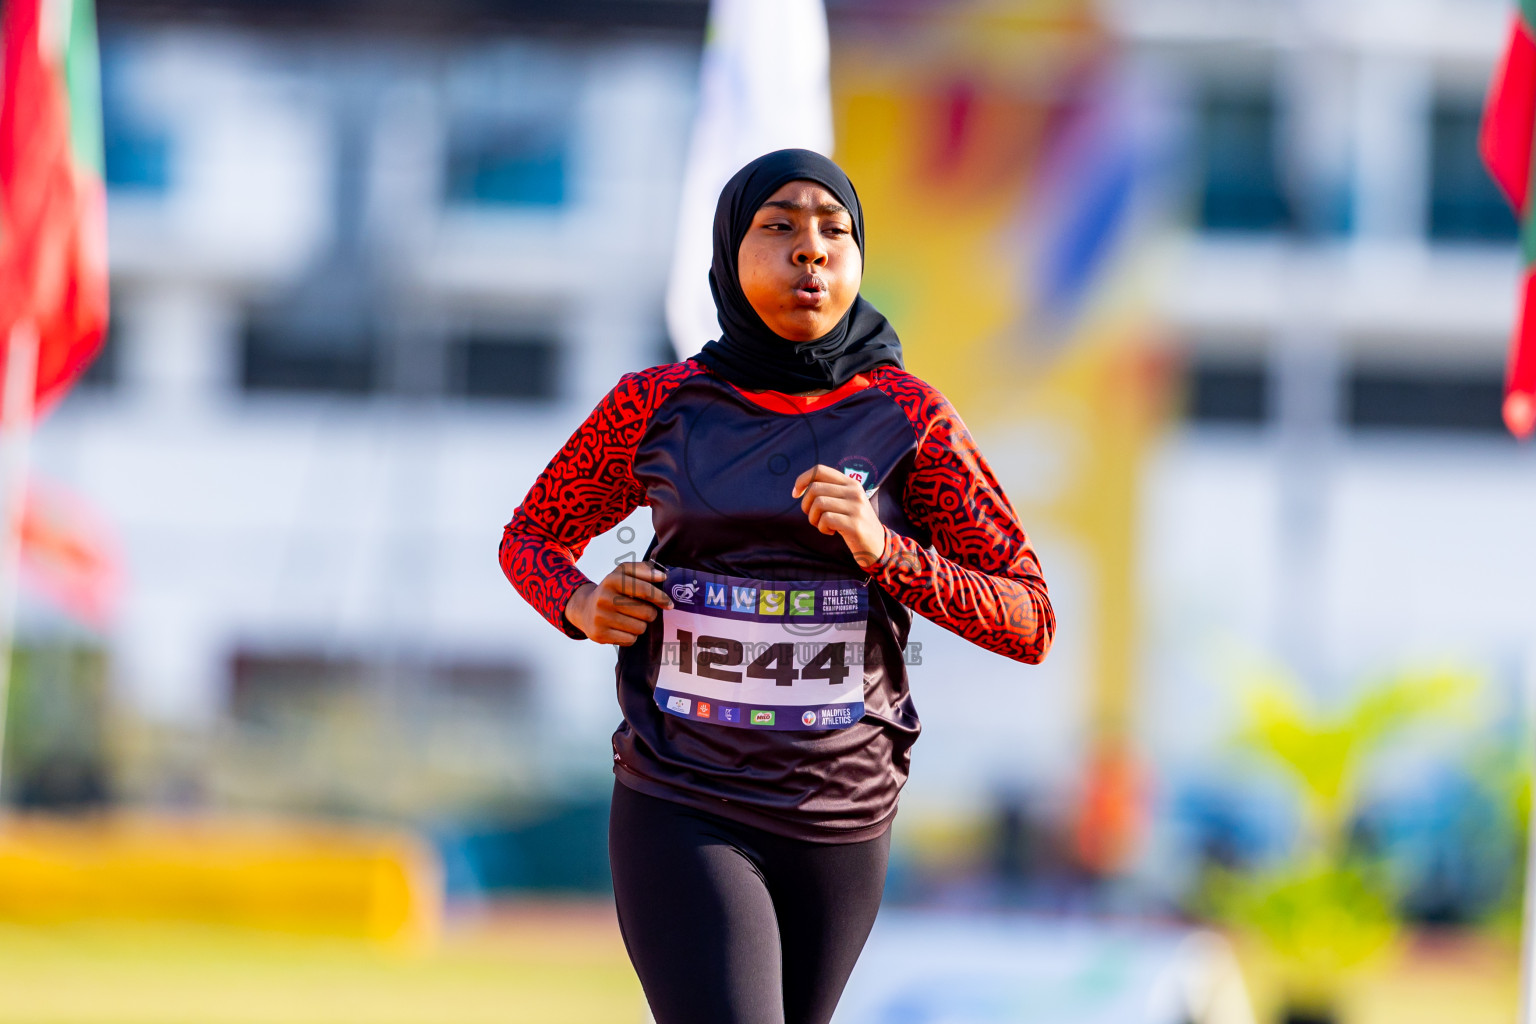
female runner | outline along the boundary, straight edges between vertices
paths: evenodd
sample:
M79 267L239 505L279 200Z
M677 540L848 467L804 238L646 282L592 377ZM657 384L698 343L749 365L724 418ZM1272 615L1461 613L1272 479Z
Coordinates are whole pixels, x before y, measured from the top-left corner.
M1013 509L953 408L939 392L903 369L899 340L885 318L859 295L865 237L858 195L838 166L809 150L782 150L754 160L729 180L718 201L710 282L723 334L693 359L625 375L545 468L505 529L499 556L506 575L531 606L571 637L618 645L617 688L623 719L613 737L615 784L610 821L610 860L622 936L658 1024L826 1024L876 917L885 878L890 826L920 728L904 661L911 609L976 644L1031 665L1045 657L1055 620L1038 563ZM655 533L649 561L624 563L595 584L574 565L586 544L642 505L651 507Z

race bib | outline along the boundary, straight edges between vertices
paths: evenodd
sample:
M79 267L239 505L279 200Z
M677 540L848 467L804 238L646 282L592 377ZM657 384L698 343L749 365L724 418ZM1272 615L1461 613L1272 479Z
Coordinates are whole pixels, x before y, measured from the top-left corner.
M655 695L656 704L668 714L723 726L775 730L824 730L850 727L863 716L863 654L869 609L867 583L849 580L806 582L761 581L675 568L668 570L664 586L675 606L662 612L663 641Z

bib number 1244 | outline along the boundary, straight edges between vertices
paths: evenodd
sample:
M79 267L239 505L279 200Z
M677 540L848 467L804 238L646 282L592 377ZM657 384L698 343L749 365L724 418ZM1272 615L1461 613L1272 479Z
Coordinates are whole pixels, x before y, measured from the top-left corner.
M741 683L744 678L772 680L776 686L793 686L797 680L824 680L832 686L842 686L850 672L844 642L814 643L780 642L756 645L753 659L740 670L747 653L742 642L734 638L695 634L680 628L675 631L678 672L730 683ZM802 655L802 664L796 667L797 655Z
M757 730L831 730L851 727L864 717L864 651L869 613L867 584L851 580L807 581L763 581L675 568L668 570L667 591L676 604L664 610L655 635L659 639L653 700L664 713L714 725Z

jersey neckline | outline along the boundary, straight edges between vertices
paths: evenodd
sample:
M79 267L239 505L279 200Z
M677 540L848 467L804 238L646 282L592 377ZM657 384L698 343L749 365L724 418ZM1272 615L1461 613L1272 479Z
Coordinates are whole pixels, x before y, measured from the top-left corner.
M822 395L810 396L798 396L775 391L754 392L745 390L727 381L721 381L748 401L770 411L788 414L801 414L825 408L872 386L873 382L865 373L855 375L841 386Z

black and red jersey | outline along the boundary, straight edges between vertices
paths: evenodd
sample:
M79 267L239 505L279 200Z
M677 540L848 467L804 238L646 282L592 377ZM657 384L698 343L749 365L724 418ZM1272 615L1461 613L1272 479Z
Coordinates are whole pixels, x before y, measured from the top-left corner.
M826 395L807 397L739 390L692 360L625 375L543 470L504 532L500 553L502 568L524 598L552 624L578 639L583 636L563 615L570 596L589 579L574 565L587 543L641 506L650 506L656 535L651 557L662 565L762 580L868 579L870 599L864 671L864 717L849 729L754 732L664 714L651 699L663 642L655 624L631 646L619 648L616 684L624 719L613 736L615 770L621 782L641 792L709 810L780 834L824 842L858 841L880 833L893 815L920 725L909 689L905 650L912 610L970 641L1024 663L1038 663L1050 646L1056 622L1040 567L1018 518L955 410L938 391L905 370L879 366ZM861 570L841 538L812 528L791 490L798 475L819 463L861 479L886 530L885 554L868 572Z

